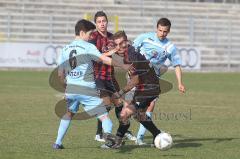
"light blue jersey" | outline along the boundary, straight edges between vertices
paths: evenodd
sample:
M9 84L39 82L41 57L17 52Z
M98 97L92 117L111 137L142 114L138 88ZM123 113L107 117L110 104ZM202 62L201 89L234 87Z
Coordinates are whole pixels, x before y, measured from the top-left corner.
M74 40L73 42L63 48L62 52L59 58L58 65L60 71L64 70L65 74L66 84L67 84L65 93L67 102L68 108L71 112L75 113L79 110L79 105L82 104L85 111L93 110L92 109L103 104L97 93L94 78L92 61L99 60L101 54L97 48L92 44L82 40Z
M160 40L155 32L150 32L148 33L142 34L140 35L134 40L133 45L135 48L136 49L140 49L140 53L144 55L152 64L157 65L163 65L168 58L174 67L178 65L181 65L181 61L180 57L177 53L177 49L175 45L168 40L167 38L163 40Z
M67 85L74 85L93 88L97 87L95 85L93 73L93 67L92 60L98 60L101 55L99 51L94 45L82 40L74 40L73 42L68 45L64 47L58 61L59 69L63 69L65 70L65 74L66 80Z

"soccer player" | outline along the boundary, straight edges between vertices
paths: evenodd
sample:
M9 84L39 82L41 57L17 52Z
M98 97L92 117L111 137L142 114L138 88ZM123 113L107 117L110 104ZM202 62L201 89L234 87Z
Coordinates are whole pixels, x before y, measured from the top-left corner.
M62 141L67 131L70 124L72 118L77 112L79 108L79 104L83 105L84 110L89 112L96 109L96 111L89 115L95 116L102 121L104 133L111 133L112 129L112 123L109 117L104 104L101 98L99 98L96 89L96 87L93 75L92 60L98 60L102 61L107 64L112 65L120 66L126 69L128 67L118 63L105 55L100 53L96 47L92 44L88 42L90 35L95 28L95 25L89 21L85 20L79 20L75 26L75 40L68 45L64 47L61 54L59 58L58 67L58 75L63 85L66 89L65 94L65 98L67 102L67 112L61 119L58 131L57 138L53 146L54 149L63 149ZM108 53L111 54L117 50L111 50L113 51Z
M181 93L185 93L185 87L182 81L181 60L178 54L177 53L177 49L176 47L167 37L170 31L171 25L171 23L169 19L165 18L162 18L158 20L157 24L157 28L156 32L151 32L139 35L133 42L133 47L134 45L135 49L140 49L140 53L146 57L146 59L150 61L154 68L158 76L159 76L166 72L167 68L164 64L167 59L169 59L172 65L175 69L175 72L178 85L178 88ZM143 142L145 131L146 133L146 128L142 125L140 124L139 130L137 136L136 144L140 145L144 145L145 143ZM147 110L146 114L151 118L154 108L156 100L153 100Z
M115 106L115 111L117 112L121 111L122 107L123 107L122 102L118 99L112 99L111 96L116 92L120 90L117 80L115 79L114 72L114 67L103 63L104 62L95 62L93 63L94 67L94 70L95 80L97 88L98 89L100 90L100 96L103 100L106 105L108 105L108 111L110 110L110 106L112 102ZM112 33L108 32L107 28L108 24L108 19L106 14L102 11L97 11L94 17L94 21L96 25L97 30L92 33L89 42L95 45L99 51L103 53L107 52L110 48L109 47L111 43L109 39L112 35ZM97 128L95 139L97 141L104 142L104 140L102 137L102 122L98 119ZM136 140L136 136L135 138L131 133L132 132L128 132L126 136L131 140Z
M115 142L103 144L101 148L118 148L122 146L124 134L126 133L130 125L129 119L132 115L153 134L153 140L161 131L157 128L149 117L145 113L146 110L150 103L158 97L160 93L160 89L159 80L154 70L154 68L149 65L149 61L145 57L145 56L136 51L134 47L128 44L127 36L124 31L120 31L115 33L112 38L116 46L117 50L116 54L122 57L125 64L131 64L132 68L128 70L129 77L130 75L130 80L125 87L118 92L114 93L114 97L118 99L122 98L124 94L128 92L128 101L125 101L130 104L125 105L120 113L120 118L119 127L116 134L116 138ZM133 93L129 92L129 91L136 87Z

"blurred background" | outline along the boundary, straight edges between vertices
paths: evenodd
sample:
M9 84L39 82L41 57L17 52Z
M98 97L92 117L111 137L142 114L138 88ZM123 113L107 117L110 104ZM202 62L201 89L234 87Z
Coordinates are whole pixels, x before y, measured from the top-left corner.
M182 57L183 61L183 68L190 71L217 71L233 72L240 71L240 0L50 0L0 0L0 68L51 68L56 67L56 60L62 47L74 38L74 28L75 24L78 20L83 18L93 20L93 16L97 11L102 10L108 15L109 21L109 31L113 33L118 30L124 30L127 34L131 41L138 35L145 32L156 31L156 23L159 18L166 17L170 19L172 23L171 31L168 37L171 41L177 45L179 53Z

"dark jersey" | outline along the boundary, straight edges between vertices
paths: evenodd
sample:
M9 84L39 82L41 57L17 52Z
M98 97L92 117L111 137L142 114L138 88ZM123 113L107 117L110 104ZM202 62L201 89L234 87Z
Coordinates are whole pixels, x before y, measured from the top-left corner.
M132 69L128 71L130 78L132 77L130 76L138 75L139 77L139 82L137 86L136 85L135 96L134 94L136 102L137 101L140 101L145 99L159 96L160 92L160 89L159 80L153 68L148 60L146 60L145 56L136 51L134 47L130 46L128 48L128 52L126 52L124 59L124 63L132 64ZM136 100L136 97L137 98L139 99Z
M95 61L93 62L94 70L95 79L108 80L112 80L112 76L114 75L114 67L104 64L101 62L95 62ZM95 45L100 52L103 53L107 51L108 49L109 39L112 35L111 33L107 32L107 37L102 36L98 31L96 31L91 34L91 36L89 42Z

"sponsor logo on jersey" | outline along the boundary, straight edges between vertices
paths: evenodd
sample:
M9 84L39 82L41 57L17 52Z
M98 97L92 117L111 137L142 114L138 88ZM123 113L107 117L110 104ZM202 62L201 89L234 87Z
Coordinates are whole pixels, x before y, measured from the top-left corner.
M68 75L72 78L78 78L82 76L82 72L80 71L71 71L71 73L70 71Z

